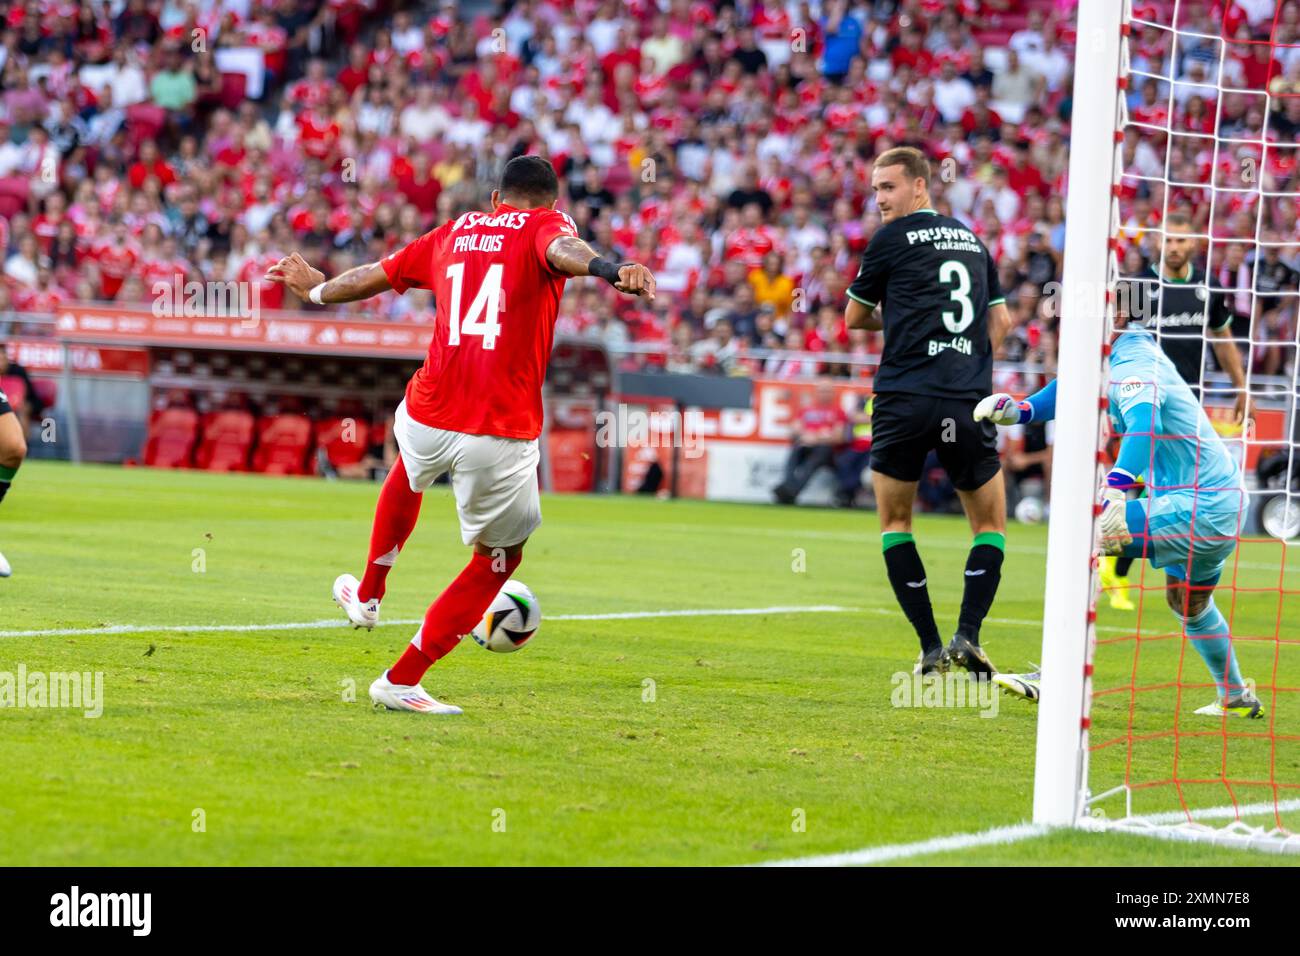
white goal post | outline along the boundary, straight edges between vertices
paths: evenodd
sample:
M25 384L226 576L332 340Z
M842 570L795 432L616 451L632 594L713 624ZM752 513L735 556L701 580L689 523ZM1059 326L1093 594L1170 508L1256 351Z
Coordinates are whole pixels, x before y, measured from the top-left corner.
M1054 447L1051 498L1054 505L1049 530L1041 659L1043 690L1038 722L1033 809L1034 823L1072 825L1081 818L1086 782L1086 753L1089 686L1085 674L1094 637L1091 615L1095 586L1091 569L1094 547L1093 515L1087 505L1096 500L1099 484L1098 439L1101 427L1102 364L1112 207L1111 193L1116 164L1114 134L1118 113L1121 30L1125 4L1122 0L1094 0L1079 4L1068 182L1065 247L1058 342L1057 442Z

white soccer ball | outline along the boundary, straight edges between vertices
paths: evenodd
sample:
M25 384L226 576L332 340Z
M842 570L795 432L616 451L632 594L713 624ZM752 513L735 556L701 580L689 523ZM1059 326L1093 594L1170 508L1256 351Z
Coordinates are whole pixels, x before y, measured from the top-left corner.
M473 629L470 635L480 646L497 653L511 653L523 646L535 635L541 619L540 605L530 589L522 582L511 579L503 586L481 620Z
M1042 521L1044 514L1043 502L1038 497L1024 497L1017 504L1014 510L1014 514L1017 521L1024 524L1036 524Z

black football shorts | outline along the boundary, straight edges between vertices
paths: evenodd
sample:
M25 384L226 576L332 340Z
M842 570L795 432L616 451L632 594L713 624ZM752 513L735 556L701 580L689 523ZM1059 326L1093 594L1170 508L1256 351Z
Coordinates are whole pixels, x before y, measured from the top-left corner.
M13 410L4 392L0 389L0 416L12 412Z
M871 469L897 480L911 482L921 478L928 452L933 449L956 489L971 492L981 487L1000 470L1001 464L997 450L996 427L990 421L974 421L972 414L977 401L897 392L888 392L875 395L872 419Z

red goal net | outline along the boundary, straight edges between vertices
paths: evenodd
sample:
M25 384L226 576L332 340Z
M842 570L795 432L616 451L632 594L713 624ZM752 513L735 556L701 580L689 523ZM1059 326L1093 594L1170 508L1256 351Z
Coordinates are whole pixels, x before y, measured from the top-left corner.
M1126 2L1121 27L1107 299L1125 313L1125 291L1144 288L1145 322L1199 398L1216 434L1156 427L1152 443L1182 440L1207 449L1220 442L1245 478L1234 523L1206 523L1203 513L1178 523L1176 509L1160 510L1146 529L1156 551L1224 552L1218 586L1192 581L1211 596L1221 620L1169 601L1167 570L1138 559L1125 580L1113 576L1124 569L1102 558L1085 697L1084 825L1300 852L1300 773L1300 474L1295 415L1298 395L1297 316L1300 295L1300 2L1169 2ZM1243 695L1259 699L1260 718L1206 712ZM1168 484L1145 488L1151 516L1157 500L1180 490ZM1197 458L1195 483L1203 493L1215 484ZM1103 392L1120 368L1103 359ZM1108 462L1118 434L1098 447L1099 461ZM1241 677L1227 663L1225 633ZM1135 385L1159 390L1159 381Z

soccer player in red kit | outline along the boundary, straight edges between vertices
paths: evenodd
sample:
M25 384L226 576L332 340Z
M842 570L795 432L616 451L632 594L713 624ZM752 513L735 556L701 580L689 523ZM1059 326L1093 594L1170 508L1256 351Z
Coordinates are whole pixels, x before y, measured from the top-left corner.
M364 577L339 576L333 595L354 625L374 628L387 576L417 521L423 492L440 474L449 473L465 544L474 548L469 564L430 607L404 655L369 688L372 701L389 709L454 714L461 709L435 700L419 684L425 672L471 631L521 561L523 545L541 521L536 474L543 412L541 392L561 296L568 276L598 275L623 293L654 298L656 280L644 265L603 260L578 236L571 218L555 209L559 182L549 160L527 155L510 160L492 197L492 213L471 212L437 228L380 261L353 268L328 281L295 253L270 268L267 278L320 305L356 301L390 290L431 289L437 302L435 330L426 361L411 380L395 415L394 434L401 454L380 491Z

